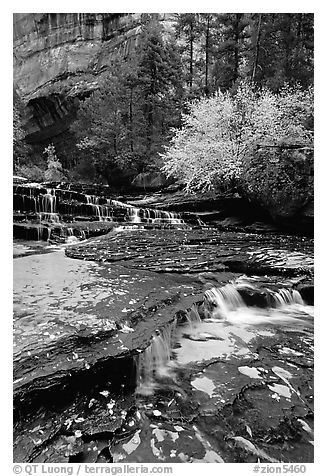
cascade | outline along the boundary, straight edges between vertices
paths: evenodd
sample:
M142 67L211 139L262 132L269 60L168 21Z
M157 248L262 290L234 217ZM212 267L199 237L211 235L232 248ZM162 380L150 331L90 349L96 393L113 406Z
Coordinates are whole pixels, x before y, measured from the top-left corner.
M40 226L37 226L37 241L40 241L41 239L41 235L43 230L42 226L38 225Z
M224 319L228 317L232 311L247 307L239 291L247 288L252 290L252 293L256 288L252 285L247 285L243 283L238 284L228 284L220 288L212 288L206 291L204 295L205 312L207 317ZM304 303L300 293L296 290L282 288L277 290L266 289L265 291L267 298L267 306L273 308L280 308L294 304L298 304L303 305ZM262 294L262 290L258 289L258 293Z
M186 311L186 318L189 325L192 330L195 327L193 326L202 322L201 318L199 314L197 306L194 304L193 304L190 309Z
M140 213L140 209L132 207L130 207L129 210L130 221L133 223L141 223Z
M92 205L96 211L96 216L98 217L99 221L103 221L103 218L101 213L101 209L99 205Z
M303 300L300 294L297 290L290 290L282 288L277 291L274 291L270 290L270 296L272 297L273 303L275 307L279 307L294 303L296 304L300 304L304 305Z
M45 221L55 223L59 223L60 219L59 220L59 215L56 213L46 212L42 211L37 213L38 216L40 221Z
M204 296L205 298L205 307L210 316L214 318L225 318L229 312L241 307L245 307L245 304L240 294L234 285L228 284L220 288L213 288L206 291Z
M97 197L93 195L89 195L85 194L86 200L87 200L87 204L99 205L99 197Z
M110 222L137 225L152 225L157 228L182 225L187 226L181 218L176 213L148 208L138 208L121 201L91 194L89 188L85 194L82 187L77 186L77 190L73 190L69 184L63 184L58 188L52 188L47 184L27 184L23 185L14 185L14 218L18 223L14 227L17 237L26 236L29 240L33 235L45 240L47 235L37 227L40 223L46 226L52 224L59 225L69 222L74 229L74 222L86 221ZM108 229L104 226L104 231Z
M153 336L150 344L143 353L138 356L137 367L137 393L140 394L147 395L152 393L155 386L155 378L167 376L168 374L171 356L172 340L176 324L175 320L169 324L159 332L158 330L154 336Z

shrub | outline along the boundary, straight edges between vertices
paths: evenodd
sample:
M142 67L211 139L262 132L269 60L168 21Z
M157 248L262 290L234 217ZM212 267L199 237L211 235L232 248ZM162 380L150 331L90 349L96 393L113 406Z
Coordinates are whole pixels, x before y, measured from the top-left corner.
M47 159L48 167L44 175L46 181L54 182L61 181L65 178L65 174L63 172L62 165L60 161L58 159L56 155L55 148L53 144L50 144L44 151L43 153L47 155Z
M21 165L16 167L16 172L15 170L16 175L21 176L26 178L30 181L36 182L40 182L44 181L45 177L45 170L38 166L33 164L31 165Z
M183 116L183 127L179 130L175 130L175 135L162 157L165 162L163 169L167 175L183 180L188 190L213 188L231 181L242 184L244 172L249 169L253 152L259 145L276 146L287 143L288 144L307 145L312 143L312 132L307 127L313 116L313 93L312 89L305 91L299 88L286 86L278 93L274 93L266 88L255 90L253 85L247 82L242 82L234 95L229 92L219 92L215 97L202 99L189 105L189 112ZM271 166L268 159L266 166Z

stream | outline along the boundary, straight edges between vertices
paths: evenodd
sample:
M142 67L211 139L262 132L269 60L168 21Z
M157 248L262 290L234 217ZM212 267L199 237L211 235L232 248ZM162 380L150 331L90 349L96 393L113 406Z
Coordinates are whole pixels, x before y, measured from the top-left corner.
M126 206L120 201L102 201L86 198L83 206L72 202L78 213L92 213L100 219L91 222L81 219L65 224L63 217L53 220L58 200L65 195L45 192L46 199L34 198L31 191L27 211L17 210L17 215L34 213L18 226L19 233L14 242L14 462L76 463L81 462L190 463L257 462L313 462L313 239L265 232L249 233L189 225L175 214L146 211Z

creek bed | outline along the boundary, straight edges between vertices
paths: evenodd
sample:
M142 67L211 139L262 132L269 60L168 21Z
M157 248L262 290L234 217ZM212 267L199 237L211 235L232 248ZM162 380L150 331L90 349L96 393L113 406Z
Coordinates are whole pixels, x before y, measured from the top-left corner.
M293 237L269 237L247 234L176 230L122 230L76 245L50 247L18 242L14 264L14 339L15 407L14 460L18 462L245 462L261 461L311 462L313 458L313 307L306 302L286 300L287 293L310 288L313 274L312 240ZM236 288L242 303L226 310L224 315L204 314L205 295L211 288L220 289L228 285ZM282 296L277 306L258 305L260 296L268 291ZM152 369L150 383L139 378L145 367Z

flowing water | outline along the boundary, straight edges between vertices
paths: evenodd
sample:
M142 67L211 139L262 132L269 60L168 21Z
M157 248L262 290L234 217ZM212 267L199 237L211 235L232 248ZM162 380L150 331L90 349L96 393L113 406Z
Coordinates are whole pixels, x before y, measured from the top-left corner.
M204 297L203 319L201 319L197 306L193 305L186 314L186 324L176 327L176 322L155 336L144 354L139 359L139 373L142 377L139 382L139 393L150 394L156 386L154 380L159 378L158 389L160 385L160 377L169 375L171 370L178 367L213 359L217 357L228 359L234 356L247 356L251 354L248 344L259 336L273 336L277 329L284 327L301 331L313 329L313 306L305 305L299 292L295 290L281 289L276 291L270 290L272 298L272 307L265 308L251 307L246 306L235 284L228 284L219 288L213 288L206 291Z
M87 224L87 222L112 223L122 223L136 225L140 227L186 227L184 222L177 213L161 210L157 210L146 208L138 208L124 202L102 196L101 197L81 192L76 192L67 187L48 188L39 184L32 184L14 185L14 237L19 238L37 240L58 240L58 230L60 235L60 239L73 236L67 232L67 226L78 239L83 239L80 225L76 226L76 222ZM52 228L56 228L56 233L52 233Z
M192 236L189 243L175 246L168 243L163 257L155 235L149 241L145 225L182 228L185 224L179 215L168 211L134 207L118 200L66 190L48 189L36 185L16 189L16 212L31 220L36 232L35 241L16 240L14 249L14 352L15 384L19 390L18 403L31 388L36 396L46 379L58 378L62 390L77 374L77 391L58 404L57 412L47 408L47 398L35 404L30 415L17 419L15 454L19 461L114 462L198 462L311 461L313 444L312 409L313 306L307 303L299 285L307 279L299 275L260 276L231 272L221 267L209 272L206 261L202 259L204 235ZM75 226L80 213L98 223L113 222L115 226L105 249L111 259L92 260L90 250L99 253L102 237L86 241L88 253L81 260L65 257L65 250L86 238L85 228ZM276 245L246 252L250 259L268 257L271 267L282 258L293 270L297 265L296 258L311 266L310 257L300 239L292 249L293 241L281 251ZM237 257L241 249L237 244L249 239L247 234L224 233L224 240L230 243L230 252ZM64 226L65 244L49 245L59 223ZM30 452L30 433L34 437L33 456ZM196 260L198 272L189 272ZM133 232L139 234L139 243L135 243ZM57 437L47 432L56 427ZM129 236L127 250L121 246Z

